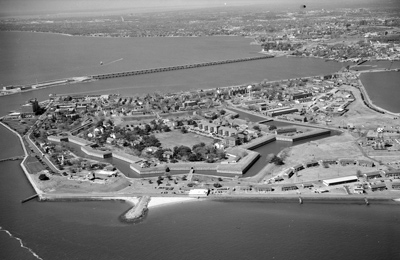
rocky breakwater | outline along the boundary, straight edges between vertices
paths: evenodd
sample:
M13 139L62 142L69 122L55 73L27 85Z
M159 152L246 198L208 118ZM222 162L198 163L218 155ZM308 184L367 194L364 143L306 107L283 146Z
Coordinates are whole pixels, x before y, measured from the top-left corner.
M126 222L137 222L144 218L148 210L147 206L150 201L151 197L149 196L142 196L139 200L137 204L132 208L127 211L126 213L121 216L121 219Z

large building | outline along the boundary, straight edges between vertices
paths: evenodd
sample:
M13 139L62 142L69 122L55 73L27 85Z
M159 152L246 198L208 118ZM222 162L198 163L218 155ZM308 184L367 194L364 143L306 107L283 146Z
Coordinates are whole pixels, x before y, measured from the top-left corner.
M302 93L298 92L300 93L293 93L292 96L292 100L295 100L304 98L311 97L312 95L312 93Z
M273 117L285 114L288 114L298 112L298 109L296 108L286 107L282 107L284 108L278 108L267 110L267 115Z
M354 182L358 181L358 180L357 176L345 176L347 177L343 177L331 179L323 180L323 184L327 186L330 186L342 184Z

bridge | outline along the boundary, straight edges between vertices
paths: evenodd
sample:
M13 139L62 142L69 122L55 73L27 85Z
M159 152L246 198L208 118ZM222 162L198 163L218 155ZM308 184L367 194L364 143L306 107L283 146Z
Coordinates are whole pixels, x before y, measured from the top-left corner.
M16 157L12 157L0 159L0 162L9 161L17 160L21 160L24 159L24 156L14 156Z
M154 73L171 71L175 70L179 70L211 66L224 64L241 62L273 58L274 56L263 55L265 56L250 57L235 59L224 60L208 62L191 64L185 65L175 66L156 68L140 70L131 71L123 72L119 72L104 74L94 75L88 76L92 79L100 80L105 79L121 77L132 76L137 75Z

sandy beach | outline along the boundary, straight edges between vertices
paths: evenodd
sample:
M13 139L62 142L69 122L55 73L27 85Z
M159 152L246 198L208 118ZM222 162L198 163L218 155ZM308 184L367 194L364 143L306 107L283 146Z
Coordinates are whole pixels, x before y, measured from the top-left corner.
M199 199L186 197L151 197L151 199L147 206L149 209L152 208L159 207L167 205L185 203L185 202L204 201Z

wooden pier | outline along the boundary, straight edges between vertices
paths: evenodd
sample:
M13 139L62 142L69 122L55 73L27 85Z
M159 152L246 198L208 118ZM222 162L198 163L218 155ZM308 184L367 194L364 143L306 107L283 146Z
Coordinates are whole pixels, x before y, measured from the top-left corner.
M21 200L21 203L24 203L40 196L37 194L35 194L25 199Z

